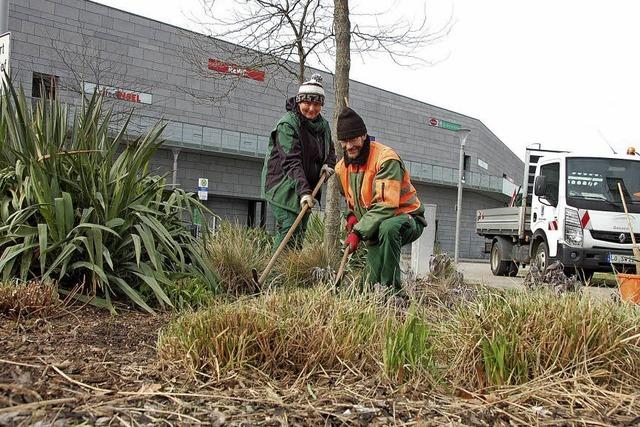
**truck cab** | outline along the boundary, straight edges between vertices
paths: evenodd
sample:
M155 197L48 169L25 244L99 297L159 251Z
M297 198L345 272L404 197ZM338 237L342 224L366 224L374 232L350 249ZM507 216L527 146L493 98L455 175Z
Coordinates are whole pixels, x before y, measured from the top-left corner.
M519 205L501 208L485 209L477 211L476 232L489 240L491 270L494 275L516 275L519 266L536 262L542 269L557 260L563 263L566 273L577 273L583 279L588 280L594 272L632 269L634 262L632 251L632 238L629 227L630 222L636 240L640 242L640 159L633 149L628 155L592 155L528 148L526 152L522 191ZM630 218L625 214L624 202Z
M557 153L540 158L537 166L531 203L530 224L532 239L530 256L542 266L548 265L550 261L559 260L567 267L581 269L586 277L597 271L611 271L613 263L620 270L633 263L632 250L632 241L621 195L622 191L636 239L640 240L640 174L640 157L627 155L589 156L567 153Z

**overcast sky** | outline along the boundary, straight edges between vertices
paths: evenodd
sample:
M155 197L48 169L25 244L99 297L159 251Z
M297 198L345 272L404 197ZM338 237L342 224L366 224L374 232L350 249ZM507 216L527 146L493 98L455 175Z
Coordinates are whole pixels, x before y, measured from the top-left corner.
M420 55L436 64L416 69L401 68L384 57L365 59L365 64L354 58L350 78L479 119L519 156L523 158L525 145L542 142L543 148L574 151L610 152L606 140L619 152L624 152L629 144L640 148L640 24L640 2L632 0L431 0L426 5L433 29L442 26L451 16L454 22L451 33L438 44L424 49ZM190 21L185 17L199 13L199 1L163 2L155 0L97 0L102 3L178 26L189 27ZM422 1L407 0L401 3L408 12ZM389 0L368 0L369 4L389 5Z

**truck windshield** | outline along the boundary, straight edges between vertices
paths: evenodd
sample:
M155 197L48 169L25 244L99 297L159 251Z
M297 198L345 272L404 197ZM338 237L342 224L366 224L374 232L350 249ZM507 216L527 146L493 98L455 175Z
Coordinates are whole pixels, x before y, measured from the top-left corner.
M622 184L623 191L629 212L640 213L640 161L619 159L593 158L567 158L567 181L566 186L567 204L578 208L608 211L624 211L618 187L618 183Z

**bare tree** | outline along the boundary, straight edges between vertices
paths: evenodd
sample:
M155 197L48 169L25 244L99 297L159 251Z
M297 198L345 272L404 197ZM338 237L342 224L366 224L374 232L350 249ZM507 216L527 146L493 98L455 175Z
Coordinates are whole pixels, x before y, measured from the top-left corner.
M420 49L445 37L452 27L451 19L435 31L427 25L426 3L422 3L422 13L414 14L409 18L402 16L390 20L399 7L397 0L387 9L382 11L357 13L349 8L348 0L252 0L230 0L225 11L217 0L201 0L203 12L200 19L194 20L208 38L195 39L190 48L185 49L185 59L199 75L223 81L227 78L226 89L232 91L245 76L232 73L221 73L203 66L203 59L212 54L242 70L268 70L273 82L291 81L304 82L307 64L313 63L329 72L334 66L326 62L335 57L335 76L334 83L336 102L334 117L334 136L337 116L344 106L349 93L349 72L352 53L360 55L382 53L399 65L410 66L429 62L417 55ZM337 249L340 219L340 197L337 179L333 178L329 183L325 216L325 245L331 254ZM342 153L339 142L334 140L337 153ZM416 12L415 4L411 11Z
M58 84L59 89L69 92L79 94L82 99L86 100L92 96L94 90L102 90L105 95L104 101L111 113L111 122L117 126L129 118L133 104L126 102L113 102L118 90L126 90L132 92L150 92L150 86L144 84L132 74L126 64L113 59L113 55L109 55L102 46L101 41L79 32L68 39L58 40L52 38L51 45L63 67L68 73L68 77L63 78ZM141 131L144 129L135 123L130 123L128 129L135 131ZM129 101L135 102L133 98Z
M311 63L327 72L334 68L333 59L336 54L336 32L334 26L334 5L332 0L229 0L226 4L217 0L200 0L202 12L191 18L197 31L208 37L202 37L191 33L189 42L181 54L195 74L218 81L221 90L214 95L209 95L212 101L219 101L221 93L225 95L233 91L246 76L241 73L248 70L266 71L267 85L293 79L299 83L304 81L307 66ZM395 62L402 65L414 65L428 62L416 55L419 49L444 37L451 28L451 20L435 31L427 25L426 9L420 9L424 4L411 9L422 11L408 18L401 16L391 22L383 22L392 16L398 4L397 0L387 9L379 11L350 12L357 22L349 28L352 52L359 55L381 53L387 55ZM234 66L236 72L221 73L206 66L211 54L220 61ZM193 93L194 97L202 98L203 94Z
M334 113L333 130L335 149L339 159L342 153L342 147L336 136L337 121L340 111L347 106L347 101L349 94L349 78L351 63L350 43L351 37L348 0L334 0L334 23L336 52L334 82L336 102ZM334 253L339 243L340 211L340 196L338 179L334 176L328 184L325 213L325 247L328 253Z

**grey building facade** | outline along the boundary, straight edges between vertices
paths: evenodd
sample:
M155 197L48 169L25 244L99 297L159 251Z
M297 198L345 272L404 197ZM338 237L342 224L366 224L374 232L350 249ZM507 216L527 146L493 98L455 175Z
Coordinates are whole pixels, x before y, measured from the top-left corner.
M82 96L97 86L113 97L110 101L115 111L123 113L133 108L132 129L142 131L160 121L166 122L165 143L153 160L153 167L186 190L195 191L198 178L209 178L207 206L218 216L250 225L271 224L272 215L260 196L260 173L269 135L275 123L283 115L286 98L296 93L298 83L277 70L245 70L234 68L233 59L211 50L193 61L193 41L206 41L205 37L173 26L85 0L13 0L9 8L9 30L11 34L11 74L31 97L55 96L72 105L79 105ZM523 162L512 152L479 120L352 80L350 87L350 104L365 120L370 133L377 140L395 148L406 164L423 203L437 205L436 240L443 251L453 251L459 153L458 127L471 129L466 148L460 258L483 258L483 239L475 235L475 214L477 209L504 206L514 188L522 182ZM323 113L331 121L334 105L332 74L322 73L327 98Z

